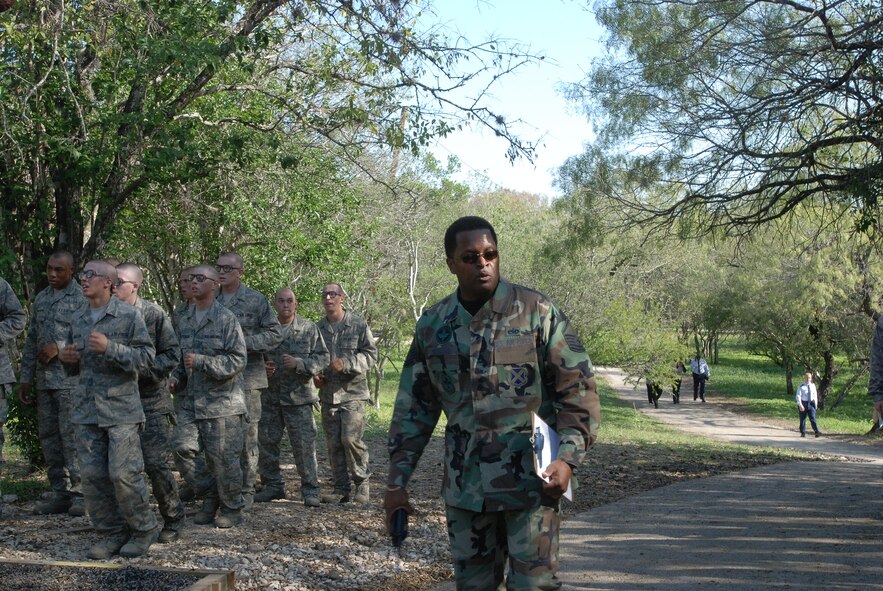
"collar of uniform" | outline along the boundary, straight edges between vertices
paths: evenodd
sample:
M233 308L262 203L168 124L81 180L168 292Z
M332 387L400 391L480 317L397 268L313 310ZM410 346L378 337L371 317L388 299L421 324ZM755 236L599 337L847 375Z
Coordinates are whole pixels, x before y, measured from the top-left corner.
M210 307L206 311L204 319L209 320L214 320L218 316L219 310L224 309L224 307L215 299ZM194 317L197 311L196 306L191 304L186 307L184 314L191 318Z
M514 298L514 292L513 285L501 278L495 291L489 303L491 310L495 313L500 314L504 313L510 309Z
M105 309L105 315L116 317L120 315L119 307L123 305L129 305L114 297L111 297ZM92 309L90 305L85 305L81 316L86 317L90 315Z

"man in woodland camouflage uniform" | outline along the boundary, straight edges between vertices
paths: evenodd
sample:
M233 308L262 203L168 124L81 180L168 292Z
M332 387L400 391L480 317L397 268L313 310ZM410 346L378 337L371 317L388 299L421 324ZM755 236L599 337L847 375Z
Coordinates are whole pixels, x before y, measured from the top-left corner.
M59 355L65 370L79 378L72 396L71 418L76 427L77 449L86 508L95 529L103 539L87 551L88 558L104 560L117 553L126 557L142 556L156 540L161 529L150 506L140 439L145 419L138 388L138 374L148 372L154 360L155 350L142 317L133 306L111 297L111 290L117 279L116 269L104 261L90 261L80 275L83 293L90 304L72 317L67 343Z
M363 438L365 423L365 406L371 397L366 376L377 360L377 350L372 333L364 320L344 308L346 294L338 283L330 283L324 287L322 295L326 316L317 324L330 356L330 363L314 381L319 386L322 420L333 477L333 493L321 496L323 502L350 502L351 476L356 488L354 500L359 503L367 503L369 499L369 453Z
M52 493L52 498L37 503L33 512L40 514L68 513L81 517L85 512L80 482L80 472L77 460L74 426L71 420L71 395L78 379L66 374L58 358L59 351L58 344L63 342L73 316L88 305L80 285L73 280L74 262L71 253L60 251L49 257L46 270L49 285L37 294L31 309L30 325L22 356L19 398L25 404L33 404L30 394L32 384L36 389L36 397L38 418L38 432Z
M264 488L255 495L255 501L262 502L285 498L284 481L280 470L279 447L283 432L287 428L293 454L301 482L301 495L305 506L319 506L319 489L316 450L317 429L313 413L313 405L318 403L318 397L311 378L329 363L329 354L314 322L296 315L297 300L291 288L282 288L275 293L274 304L284 337L280 346L273 350L267 363L269 386L261 395L262 414L259 429L259 472Z
M217 259L216 270L221 284L217 297L219 303L234 313L242 329L248 353L248 363L242 376L247 412L247 421L242 461L243 483L242 491L246 510L250 508L254 498L258 464L258 431L261 414L261 391L268 386L264 356L277 347L282 339L282 329L265 296L243 284L241 280L244 271L242 257L235 253L224 253Z
M210 483L200 511L194 516L194 523L204 525L213 523L220 528L229 528L241 524L243 507L241 454L243 448L246 406L240 376L246 366L247 354L244 336L235 315L215 301L218 274L213 266L198 266L191 270L192 303L179 318L178 332L182 360L169 382L176 396L181 399L175 436L175 453L183 459L182 466L192 467L194 458L201 452L205 453ZM199 478L191 474L184 477L189 483Z
M3 428L8 414L8 405L7 398L12 394L15 377L9 358L8 347L15 345L14 338L24 330L26 322L26 315L17 297L10 286L4 279L0 278L0 475L2 475L4 436ZM0 511L2 511L2 491L0 491Z
M447 416L443 493L458 590L488 590L502 588L525 590L561 588L556 575L558 566L559 500L569 486L573 469L580 464L600 425L600 408L590 360L564 314L541 293L500 280L496 234L488 222L478 217L465 217L454 222L445 233L445 246L448 268L458 279L458 290L426 311L417 324L415 336L404 366L389 435L390 466L385 501L388 528L397 509L411 510L405 488L442 412ZM532 413L536 413L560 434L561 442L557 457L543 473L547 483L536 474L531 441Z
M122 301L134 306L144 320L155 349L155 358L149 370L139 375L138 387L145 416L145 425L140 437L146 472L164 522L158 541L164 543L176 540L185 516L184 506L179 497L177 483L169 465L171 458L171 440L175 418L167 381L168 377L180 361L180 352L177 339L170 319L161 307L140 297L139 290L143 282L143 273L140 267L131 263L124 263L116 266L118 278L114 290L115 296Z

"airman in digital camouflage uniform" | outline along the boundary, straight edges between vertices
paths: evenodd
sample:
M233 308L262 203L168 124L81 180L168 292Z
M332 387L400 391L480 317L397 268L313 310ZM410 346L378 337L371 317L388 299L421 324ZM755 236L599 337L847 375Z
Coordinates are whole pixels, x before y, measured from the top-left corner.
M243 508L241 455L243 450L246 406L240 375L246 367L247 355L244 335L235 316L215 300L218 274L213 266L198 266L191 271L193 301L179 318L178 335L183 359L169 380L176 397L180 397L180 407L175 435L175 453L183 458L183 466L194 467L193 458L204 451L211 484L205 495L202 508L194 518L194 523L205 525L213 523L220 528L234 527L242 522L241 512ZM195 482L199 477L184 475L188 482Z
M30 394L32 385L36 388L36 396L38 419L38 433L53 497L36 504L34 512L38 514L68 513L81 517L85 512L82 495L74 429L71 419L71 395L78 379L66 374L58 358L58 342L63 343L71 319L79 310L88 306L80 285L74 281L74 259L70 253L61 250L48 258L46 270L49 285L38 293L32 306L28 334L22 355L19 397L23 404L33 404Z
M268 386L264 356L277 347L282 339L282 329L265 296L243 284L241 280L244 271L242 257L235 253L225 253L217 259L216 269L220 283L218 301L235 315L242 329L248 352L248 364L242 376L247 412L247 420L242 462L243 480L242 492L246 509L250 508L254 498L258 464L258 431L261 414L261 391Z
M0 474L2 474L4 436L3 427L7 419L8 409L7 397L12 394L15 377L10 361L7 347L14 346L14 338L24 330L26 322L26 316L18 299L10 286L4 279L0 278ZM2 491L0 491L0 499L2 499Z
M90 559L106 559L118 552L121 556L134 557L144 555L162 530L150 506L139 433L145 421L138 388L139 373L147 372L154 361L155 349L143 319L134 307L110 296L117 277L114 267L102 261L90 261L79 275L89 305L72 316L66 345L60 353L60 359L68 372L80 378L72 396L71 420L76 426L77 449L86 508L95 529L104 538L87 552Z
M323 288L322 297L326 315L317 325L330 355L330 363L314 380L319 389L322 420L333 477L333 493L321 496L323 502L350 502L351 478L356 487L354 502L363 503L369 502L369 453L363 438L365 423L365 407L371 396L366 376L377 360L377 350L372 333L364 320L344 308L346 294L338 283L330 283Z
M189 266L183 268L179 273L177 284L181 301L174 309L171 315L173 327L177 333L177 326L179 317L186 311L192 300L192 295L190 275L196 266Z
M140 436L146 472L164 522L158 541L162 543L167 543L178 539L185 515L184 505L179 497L177 483L169 465L172 455L171 442L175 417L167 379L180 361L180 349L170 318L161 307L140 297L139 290L143 282L143 273L140 267L131 263L124 263L116 266L118 278L113 291L117 298L135 307L144 320L156 352L154 360L148 371L140 373L138 384L141 401L145 416L145 424Z
M178 471L185 480L183 485L179 487L179 496L182 501L187 502L204 497L207 492L213 489L215 485L214 480L209 473L202 454L198 454L192 458L184 458L178 454L173 454L175 464ZM179 273L177 284L181 301L174 309L172 315L172 324L177 334L178 327L180 318L192 303L191 275L196 266L189 266L182 269ZM181 396L173 396L173 404L176 415L180 414L180 406ZM196 478L192 483L187 478Z
M319 506L319 488L316 449L317 428L313 414L313 406L318 403L318 396L311 378L329 363L329 355L318 329L313 322L296 315L297 299L290 288L282 288L275 294L274 303L284 336L282 343L271 352L267 365L269 386L262 394L262 413L259 431L260 456L259 469L263 489L255 495L255 501L262 502L285 498L284 483L279 464L279 445L286 428L301 482L301 496L306 506Z
M417 323L415 336L404 366L389 435L390 464L385 502L388 528L397 509L411 510L405 488L442 412L447 416L443 493L458 590L533 589L558 589L558 502L595 437L600 421L600 408L590 360L564 314L543 294L500 280L496 234L488 222L478 217L465 217L454 222L445 233L445 248L448 267L458 280L458 290L426 311ZM561 435L561 443L557 458L545 471L546 483L536 475L531 440L531 413L536 413Z

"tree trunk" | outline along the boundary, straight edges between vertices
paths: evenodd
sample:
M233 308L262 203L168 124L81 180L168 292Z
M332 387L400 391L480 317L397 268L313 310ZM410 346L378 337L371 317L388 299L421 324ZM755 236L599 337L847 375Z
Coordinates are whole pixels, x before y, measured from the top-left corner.
M787 358L783 360L783 366L785 370L786 374L786 389L789 399L795 397L795 391L793 381L793 364L791 360Z
M829 393L835 377L838 372L834 362L834 354L829 350L823 351L824 366L823 371L818 389L818 409L825 409L825 401Z
M715 365L719 363L719 337L717 331L715 331L713 339L713 347L712 358Z

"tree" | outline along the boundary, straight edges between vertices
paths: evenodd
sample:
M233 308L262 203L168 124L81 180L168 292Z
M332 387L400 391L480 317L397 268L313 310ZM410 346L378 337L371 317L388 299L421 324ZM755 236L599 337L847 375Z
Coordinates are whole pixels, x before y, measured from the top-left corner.
M682 233L699 233L716 227L741 232L788 214L805 201L827 209L831 218L848 212L859 229L876 233L883 180L883 84L883 8L877 0L605 0L598 5L597 18L609 31L606 57L596 60L586 80L570 87L569 97L583 105L596 124L599 141L564 167L565 185L587 189L581 197L589 200L601 194L630 209L634 220L676 225Z
M532 147L514 138L508 121L488 106L484 75L499 76L531 60L531 56L493 39L472 45L449 41L438 29L424 26L416 3L335 0L178 2L162 0L111 0L31 2L4 13L0 43L0 223L6 252L22 267L30 299L39 267L54 248L66 248L85 260L105 250L123 214L147 194L167 198L170 193L198 194L201 182L224 179L226 187L245 179L235 177L242 154L258 141L271 162L294 164L321 149L352 168L368 145L415 151L468 119L489 126L510 141L511 154L530 154ZM402 108L409 115L402 126Z

